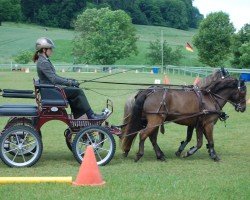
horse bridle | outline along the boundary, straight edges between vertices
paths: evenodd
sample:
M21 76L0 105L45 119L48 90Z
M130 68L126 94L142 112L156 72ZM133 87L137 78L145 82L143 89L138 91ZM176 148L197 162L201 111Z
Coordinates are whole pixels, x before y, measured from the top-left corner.
M244 100L243 99L236 103L232 102L233 101L228 100L217 94L210 91L207 92L209 93L213 96L218 98L224 100L229 103L235 107L236 111L238 111L242 109L241 103L243 103L246 101ZM244 92L246 88L245 84L244 86L241 86L240 81L239 80L238 85L238 90L240 97L243 90ZM220 107L218 102L219 101L215 100L219 107Z

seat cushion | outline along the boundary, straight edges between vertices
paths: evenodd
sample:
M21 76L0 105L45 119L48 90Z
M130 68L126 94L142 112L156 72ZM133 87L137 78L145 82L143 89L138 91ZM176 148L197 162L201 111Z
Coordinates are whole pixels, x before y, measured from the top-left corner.
M14 108L12 107L19 108L37 108L37 106L36 105L26 104L7 104L3 105L0 105L0 108L7 108L11 107Z
M31 116L33 117L38 116L38 110L36 106L32 106L32 104L29 108L28 105L25 107L19 107L15 106L9 107L11 105L4 105L0 106L0 116Z

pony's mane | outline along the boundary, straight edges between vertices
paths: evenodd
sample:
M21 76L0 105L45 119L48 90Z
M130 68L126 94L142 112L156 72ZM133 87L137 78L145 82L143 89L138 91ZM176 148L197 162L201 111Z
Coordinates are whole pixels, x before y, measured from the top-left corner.
M220 80L215 83L210 89L213 93L216 93L221 90L227 88L234 88L238 87L238 80L234 78L230 77L226 77L228 78L222 79Z
M216 82L217 81L221 79L222 77L222 75L221 70L216 70L214 73L202 79L197 85L201 90L206 90L211 89Z

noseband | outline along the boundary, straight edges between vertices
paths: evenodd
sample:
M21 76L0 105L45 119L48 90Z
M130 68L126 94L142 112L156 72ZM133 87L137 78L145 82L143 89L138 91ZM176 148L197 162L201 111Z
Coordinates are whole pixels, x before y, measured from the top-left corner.
M246 92L246 85L241 85L241 81L239 81L238 84L238 90L240 98L242 96L244 95L242 94ZM236 111L238 111L242 109L241 103L244 103L245 101L245 99L240 100L237 104L236 102L235 105L234 104Z

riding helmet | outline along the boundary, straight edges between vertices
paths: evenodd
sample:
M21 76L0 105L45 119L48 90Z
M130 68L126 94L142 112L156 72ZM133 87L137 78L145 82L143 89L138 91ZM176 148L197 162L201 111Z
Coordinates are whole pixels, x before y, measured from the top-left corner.
M55 48L55 46L52 40L48 38L44 37L39 38L36 42L36 50L38 51L43 48Z

